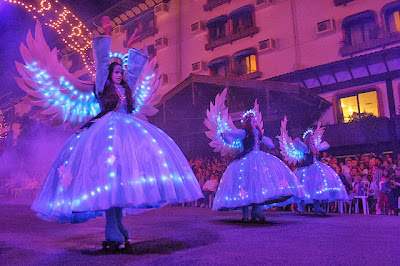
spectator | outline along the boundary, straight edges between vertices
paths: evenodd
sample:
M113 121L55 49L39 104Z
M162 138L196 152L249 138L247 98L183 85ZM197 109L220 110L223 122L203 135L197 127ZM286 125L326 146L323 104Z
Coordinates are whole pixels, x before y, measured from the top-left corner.
M388 176L388 172L389 171L385 170L382 177L380 182L379 183L379 198L378 200L379 204L377 212L378 215L381 214L385 207L384 215L390 213L389 194L391 190Z
M399 212L398 199L399 201L400 193L400 167L399 167L395 169L394 174L392 174L390 182L391 187L391 191L389 195L389 201L394 214L394 215L398 216Z
M360 162L358 165L357 169L357 173L360 175L362 175L363 171L364 169L365 171L365 166L363 162Z
M210 180L206 181L203 187L203 191L204 199L203 199L201 204L200 207L204 207L210 204L209 200L210 196L210 195L214 195L217 190L219 183L218 179L218 175L213 173Z
M325 150L322 154L322 156L321 161L325 160L325 161L329 162L330 160L331 159L326 151Z
M365 194L365 187L363 183L362 182L361 183L362 179L359 175L355 176L353 186L352 194L355 196L364 196Z
M357 177L357 168L351 168L350 175L350 176L348 180L349 183L353 183L355 180L356 175Z
M345 177L348 181L351 179L350 174L351 168L351 164L352 166L351 160L350 158L346 158L345 161L345 165L342 166L342 171ZM353 181L348 182L351 184L352 182Z

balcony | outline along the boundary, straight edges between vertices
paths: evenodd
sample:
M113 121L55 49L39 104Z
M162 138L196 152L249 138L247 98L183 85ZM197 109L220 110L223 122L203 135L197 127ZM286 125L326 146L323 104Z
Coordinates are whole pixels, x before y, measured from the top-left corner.
M258 71L251 73L238 76L232 76L232 78L243 80L254 80L262 77L262 72Z
M221 5L226 3L230 3L232 1L230 0L207 0L207 5L206 3L203 7L204 11L210 11L214 8Z
M352 45L347 43L343 43L342 47L339 50L340 54L344 57L345 56L350 56L361 52L378 48L383 48L389 45L395 44L396 43L400 43L400 33L395 32L391 32L393 33L390 33L385 36L380 36L375 39L370 40L367 42L355 45Z
M350 146L362 146L368 149L372 145L376 145L380 143L386 143L391 142L400 137L400 120L385 118L387 117L373 117L371 118L365 119L348 123L329 125L326 126L324 136L324 140L328 141L332 148ZM398 131L396 135L395 124L399 124Z
M334 0L335 7L336 6L345 5L349 2L353 1L355 0Z
M229 36L224 36L226 37L218 38L219 39L209 41L209 43L205 44L205 49L208 50L212 50L216 48L226 44L230 42L230 40Z
M230 41L231 43L235 41L249 36L252 37L257 33L259 32L259 28L254 26L246 29L244 29L236 33L231 34L230 37Z
M142 32L138 33L139 34L139 38L134 41L133 43L137 43L142 41L147 38L153 36L158 33L158 29L154 27L152 28L147 29ZM128 40L129 38L131 36L128 36Z
M233 43L233 42L246 37L252 37L259 32L259 28L254 26L240 31L236 33L233 33L225 37L217 39L217 40L210 41L205 45L205 49L208 50L212 50L216 48L229 43Z

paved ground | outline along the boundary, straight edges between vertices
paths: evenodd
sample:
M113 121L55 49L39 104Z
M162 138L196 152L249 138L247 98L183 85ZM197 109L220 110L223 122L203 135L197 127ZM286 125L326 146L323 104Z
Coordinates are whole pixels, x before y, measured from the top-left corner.
M279 212L267 211L268 223L255 225L243 224L238 221L240 217L240 212L214 212L208 209L173 206L151 211L139 215L124 217L124 225L132 232L133 248L125 254L108 254L101 250L100 244L103 239L105 219L93 220L83 224L60 224L39 220L30 209L30 202L26 200L13 200L1 199L0 208L0 265L7 265L184 265L400 265L400 217L392 216L366 216L359 214L332 214L328 217L321 218L312 216L301 217L287 212Z

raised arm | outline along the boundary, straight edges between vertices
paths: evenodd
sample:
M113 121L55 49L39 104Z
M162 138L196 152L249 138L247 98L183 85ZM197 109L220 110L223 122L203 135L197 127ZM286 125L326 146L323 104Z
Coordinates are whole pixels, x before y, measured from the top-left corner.
M104 86L107 80L108 76L108 68L110 59L109 56L111 45L111 40L112 26L110 22L110 17L104 16L101 20L102 27L105 31L105 35L95 36L93 40L93 48L95 56L96 62L96 67L95 90L96 95L104 90Z
M126 81L133 91L134 89L140 73L142 70L149 57L146 53L141 50L135 49L129 49L128 54L128 68L126 74Z
M108 68L110 60L109 54L111 45L111 37L106 35L101 35L103 36L98 36L94 37L93 42L93 49L95 54L96 60L96 68L95 87L95 91L96 95L104 90L104 86L107 80L109 71Z

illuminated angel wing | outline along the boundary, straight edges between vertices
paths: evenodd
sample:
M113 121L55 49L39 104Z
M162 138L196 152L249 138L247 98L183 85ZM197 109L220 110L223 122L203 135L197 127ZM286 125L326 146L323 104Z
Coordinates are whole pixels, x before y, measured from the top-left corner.
M67 71L63 65L58 60L56 47L51 50L45 41L40 23L37 20L35 28L35 38L33 38L31 32L28 32L26 40L26 46L21 42L20 51L25 64L15 62L18 71L21 77L16 77L15 79L20 88L27 92L31 105L41 107L37 115L40 117L48 118L52 121L52 125L59 125L65 122L70 122L73 127L79 123L87 121L99 112L100 107L93 93L93 83L80 80Z
M217 95L215 99L215 105L210 101L210 107L207 111L207 117L204 122L204 123L209 130L205 132L206 136L212 141L208 144L214 148L214 152L220 152L222 156L228 155L232 157L243 150L242 140L238 139L230 141L222 138L222 133L238 129L235 127L231 118L228 114L228 109L225 105L225 103L227 92L227 88L225 88L222 93Z
M287 119L285 115L283 122L282 120L281 123L281 135L277 136L279 142L281 153L284 157L284 159L290 163L291 164L295 164L300 161L304 159L304 151L302 150L300 145L294 141L292 139L288 134L286 127L287 123Z
M256 113L256 120L259 127L262 133L263 134L264 134L263 121L262 117L262 113L259 110L259 105L257 101L257 100L256 98L254 105L254 110Z
M161 70L157 66L157 59L155 56L153 59L145 64L139 76L136 86L136 90L133 93L134 105L134 109L133 114L138 117L147 121L147 117L154 115L158 112L158 109L154 107L162 99L163 95L160 91L161 87ZM132 86L133 89L135 86Z
M322 137L324 133L325 129L324 127L321 127L321 122L318 122L316 130L315 130L313 135L314 137L315 142L315 146L318 148L322 143Z

